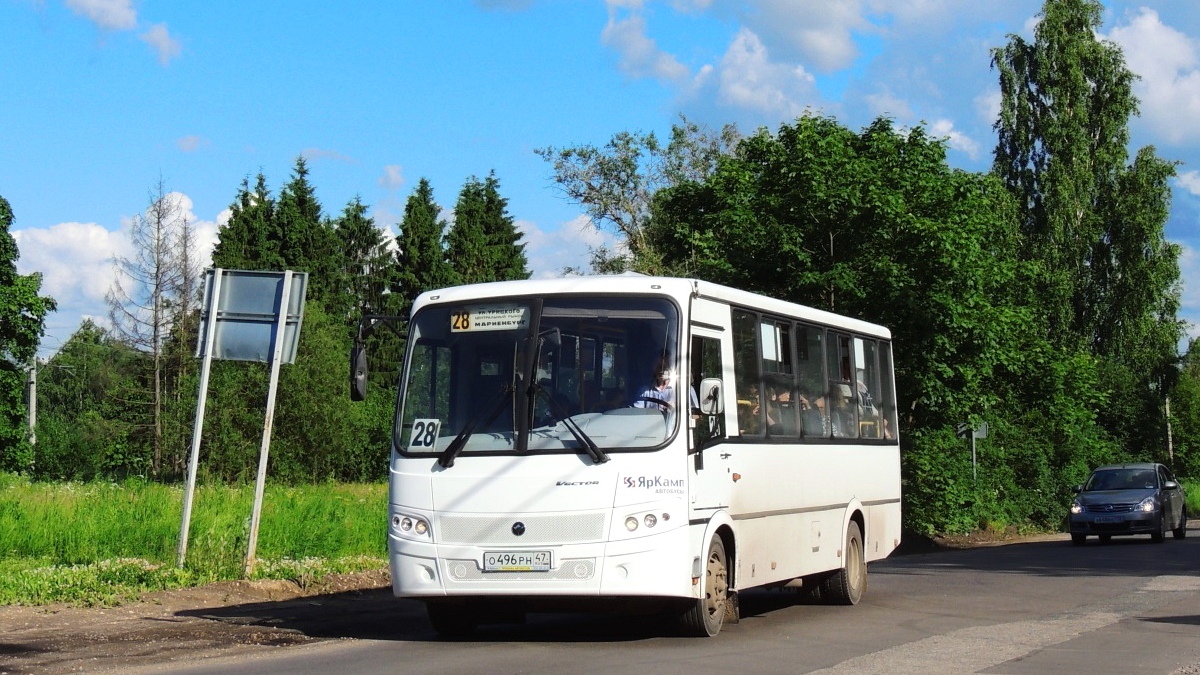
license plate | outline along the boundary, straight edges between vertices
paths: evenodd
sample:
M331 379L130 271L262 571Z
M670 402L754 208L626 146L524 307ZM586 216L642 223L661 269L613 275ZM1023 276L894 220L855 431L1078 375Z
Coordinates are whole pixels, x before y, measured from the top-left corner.
M1118 516L1096 516L1093 518L1093 522L1102 524L1111 523L1118 523L1122 519Z
M485 572L540 571L550 571L552 559L551 551L544 550L542 551L519 551L485 552L483 560Z

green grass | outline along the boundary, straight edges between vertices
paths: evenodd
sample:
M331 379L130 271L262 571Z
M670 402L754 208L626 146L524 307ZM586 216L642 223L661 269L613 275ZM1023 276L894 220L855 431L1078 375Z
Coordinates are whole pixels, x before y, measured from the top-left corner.
M1183 485L1185 490L1187 509L1189 520L1195 520L1200 523L1200 482L1186 479L1180 479Z
M183 488L140 481L120 483L33 483L8 474L0 474L0 604L44 604L56 602L89 605L115 604L145 591L191 586L214 581L241 578L248 543L254 487L198 486L194 497L185 567L176 568L183 499ZM378 569L386 564L386 484L329 484L303 487L267 487L264 495L253 579L292 579L308 584L326 574Z

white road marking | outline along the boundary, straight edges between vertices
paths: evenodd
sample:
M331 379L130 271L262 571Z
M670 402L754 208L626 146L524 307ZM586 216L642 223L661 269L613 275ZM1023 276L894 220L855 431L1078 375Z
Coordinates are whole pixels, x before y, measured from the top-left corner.
M1159 576L1150 580L1138 590L1113 603L1087 608L1052 618L964 628L850 659L830 668L814 671L810 675L922 675L930 672L930 664L938 664L938 671L945 674L975 673L1069 640L1113 624L1126 617L1171 600L1165 593L1192 592L1200 590L1200 577L1180 576ZM1177 670L1178 675L1200 673L1197 669Z

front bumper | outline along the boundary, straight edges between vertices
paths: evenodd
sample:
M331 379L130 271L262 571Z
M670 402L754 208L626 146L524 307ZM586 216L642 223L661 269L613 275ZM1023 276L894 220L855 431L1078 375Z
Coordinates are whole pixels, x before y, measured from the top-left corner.
M1069 515L1070 534L1099 535L1117 535L1150 534L1160 531L1161 512L1135 512L1111 514L1086 512Z

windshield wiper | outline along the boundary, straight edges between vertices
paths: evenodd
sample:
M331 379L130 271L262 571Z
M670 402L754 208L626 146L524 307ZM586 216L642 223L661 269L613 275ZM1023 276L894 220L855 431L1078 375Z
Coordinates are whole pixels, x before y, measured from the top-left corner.
M437 463L443 468L453 467L456 456L461 452L467 441L474 432L480 422L485 420L484 424L485 428L490 425L504 408L511 398L515 390L512 386L506 386L492 408L486 410L484 414L478 416L469 422L457 436L450 443L439 457Z
M595 464L601 464L606 462L610 459L570 416L560 403L556 400L539 384L534 384L536 394L541 394L545 401L549 404L550 410L555 419L563 424L586 450L589 456Z

